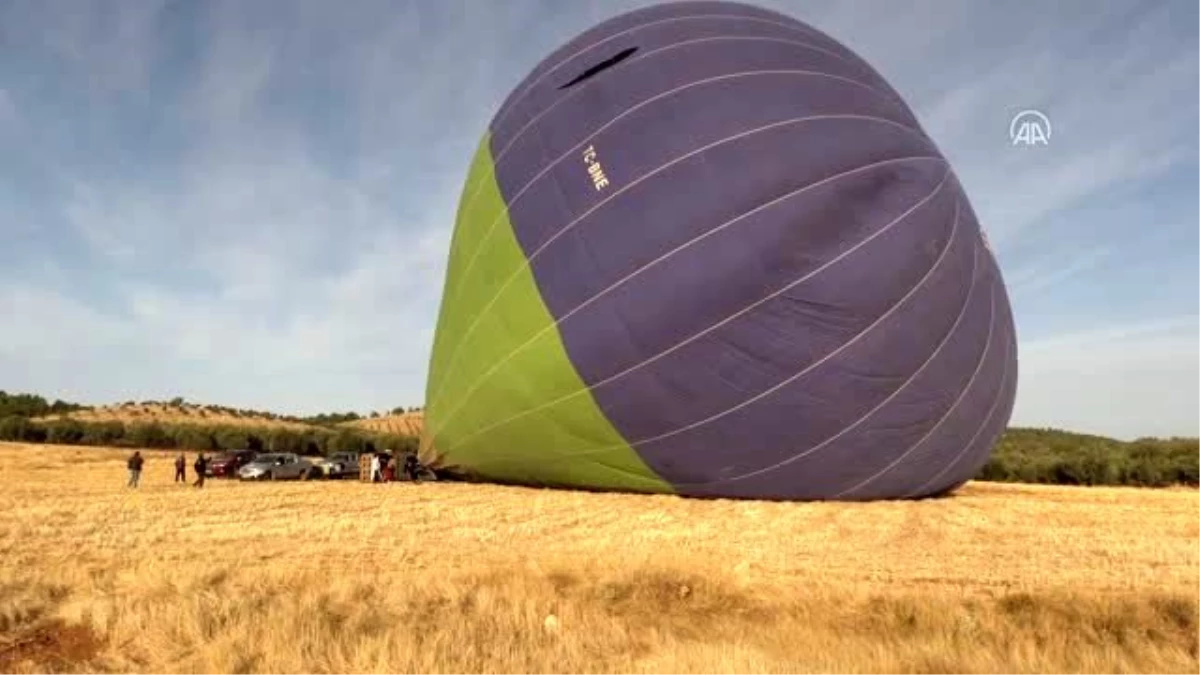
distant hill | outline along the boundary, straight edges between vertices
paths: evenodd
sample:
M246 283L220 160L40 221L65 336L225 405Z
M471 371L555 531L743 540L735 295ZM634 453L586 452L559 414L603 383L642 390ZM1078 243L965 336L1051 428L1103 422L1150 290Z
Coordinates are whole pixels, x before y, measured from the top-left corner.
M19 417L40 424L58 420L73 420L83 423L119 422L123 424L187 424L247 426L258 428L278 428L299 431L318 429L357 428L364 431L393 428L400 429L415 428L418 434L420 415L416 417L416 428L410 423L390 421L420 410L416 408L396 407L389 414L371 413L365 416L353 411L321 413L304 417L219 405L189 402L180 397L167 401L144 400L93 406L57 400L50 402L40 395L23 393L9 393L0 389L0 419Z
M255 411L244 411L227 407L189 403L127 402L123 404L100 406L68 412L34 417L33 421L42 422L66 418L84 422L120 422L124 424L148 423L171 424L192 424L238 426L262 428L280 428L300 431L313 430L319 426L289 419L274 414Z
M378 417L361 419L343 423L339 425L373 432L411 436L419 436L422 432L424 421L422 411L386 415Z
M362 419L357 413L327 413L305 418L217 405L190 403L180 397L167 401L128 401L120 404L87 406L60 401L48 402L42 397L31 394L9 394L0 390L0 441L108 447L216 451L246 448L259 451L292 452L315 455L343 452L361 452L383 447L398 451L416 448L417 437L375 429L389 429L387 422L356 426L342 423Z

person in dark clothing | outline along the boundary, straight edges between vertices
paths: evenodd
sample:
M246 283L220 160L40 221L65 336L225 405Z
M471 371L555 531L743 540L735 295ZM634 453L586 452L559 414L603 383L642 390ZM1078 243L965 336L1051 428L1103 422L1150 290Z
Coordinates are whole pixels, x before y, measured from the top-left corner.
M186 461L184 453L180 453L175 462L175 476L174 481L177 483L182 482L186 483L186 474L185 470L186 466Z
M403 470L409 481L418 482L420 481L419 472L420 468L418 459L415 453L409 452L405 454Z
M129 473L127 487L138 488L140 477L144 462L144 458L140 455L140 451L135 451L127 462L127 466Z
M197 477L193 485L201 489L203 486L205 481L208 459L201 453L199 453L193 467Z

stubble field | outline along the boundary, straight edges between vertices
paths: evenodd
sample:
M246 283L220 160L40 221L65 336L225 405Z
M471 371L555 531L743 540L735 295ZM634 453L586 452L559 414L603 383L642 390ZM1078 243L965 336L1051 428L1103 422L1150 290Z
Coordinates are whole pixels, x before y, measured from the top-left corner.
M1198 491L1043 487L972 483L944 500L862 504L787 504L567 492L466 484L376 485L353 482L241 483L211 480L203 490L172 484L171 453L150 453L140 489L125 489L125 451L0 443L0 561L0 671L233 672L578 672L829 672L1196 672L1200 518Z
M344 425L374 432L414 436L419 436L423 426L423 412L417 412L385 415L377 418L368 418L346 423Z

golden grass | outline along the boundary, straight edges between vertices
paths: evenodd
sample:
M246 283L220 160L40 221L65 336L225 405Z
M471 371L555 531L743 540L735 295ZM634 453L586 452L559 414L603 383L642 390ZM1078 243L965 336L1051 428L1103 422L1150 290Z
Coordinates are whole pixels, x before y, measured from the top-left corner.
M420 436L423 426L423 412L417 412L387 415L376 418L367 418L344 423L344 425L378 433L383 433L414 436Z
M122 404L99 406L94 408L38 418L39 422L65 418L75 419L82 422L101 422L118 421L126 424L137 423L225 425L264 428L282 428L302 431L320 428L313 425L270 418L260 415L249 415L237 416L202 405L186 404L176 407L158 403L128 405Z
M952 498L921 502L854 504L788 504L586 493L461 484L367 484L354 481L257 484L211 481L204 490L172 485L171 453L152 453L139 491L124 489L124 451L0 444L0 510L0 671L265 672L579 672L1196 672L1200 500L1196 491L969 484Z

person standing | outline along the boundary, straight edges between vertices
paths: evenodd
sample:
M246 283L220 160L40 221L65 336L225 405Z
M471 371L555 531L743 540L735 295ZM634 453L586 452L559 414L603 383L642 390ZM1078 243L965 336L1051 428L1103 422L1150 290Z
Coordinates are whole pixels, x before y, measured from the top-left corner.
M201 451L198 456L194 464L194 470L197 476L194 486L202 488L204 485L208 460Z
M182 482L186 483L186 463L185 454L181 452L175 460L175 475L174 482L178 483Z
M378 453L373 453L371 461L371 482L379 482L382 478L380 470L380 457Z
M139 484L141 472L144 464L144 460L139 451L135 451L127 462L127 466L129 475L127 487L137 488Z

